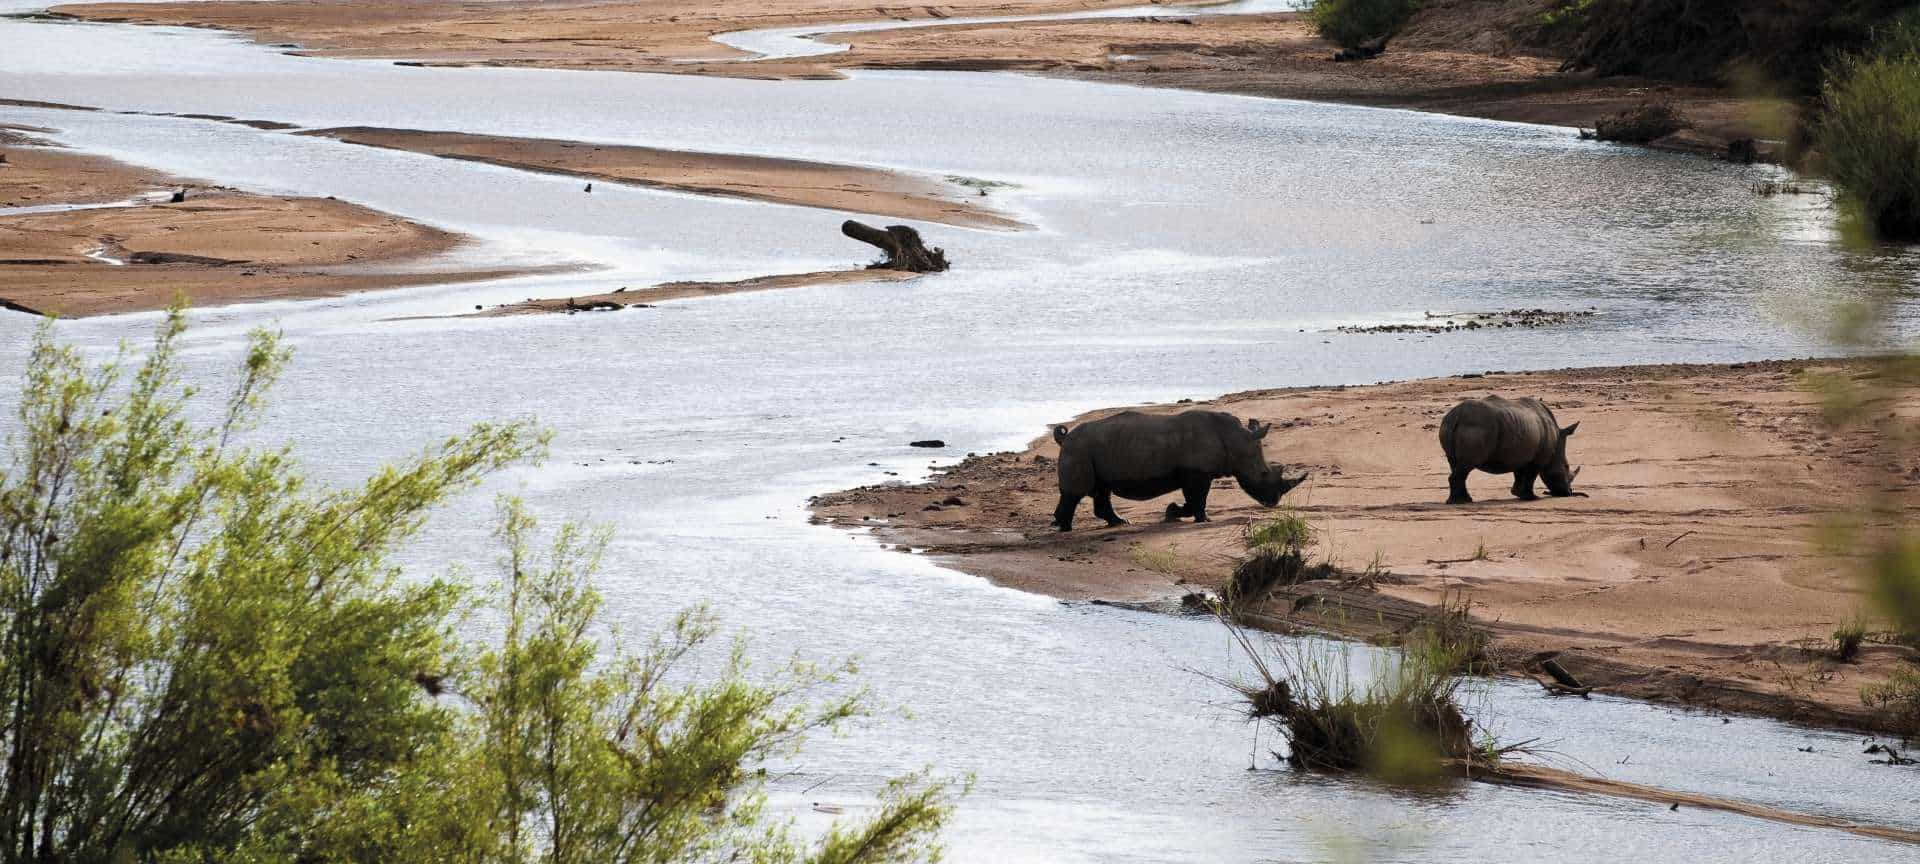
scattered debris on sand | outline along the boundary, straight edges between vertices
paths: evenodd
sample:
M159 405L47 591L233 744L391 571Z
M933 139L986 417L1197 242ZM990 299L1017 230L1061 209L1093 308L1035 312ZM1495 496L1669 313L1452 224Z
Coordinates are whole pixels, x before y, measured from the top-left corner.
M1598 310L1591 308L1581 310L1551 310L1540 308L1482 312L1424 313L1427 322L1337 327L1336 332L1354 334L1406 333L1446 333L1496 328L1524 328L1529 329L1565 325L1575 321L1596 316Z

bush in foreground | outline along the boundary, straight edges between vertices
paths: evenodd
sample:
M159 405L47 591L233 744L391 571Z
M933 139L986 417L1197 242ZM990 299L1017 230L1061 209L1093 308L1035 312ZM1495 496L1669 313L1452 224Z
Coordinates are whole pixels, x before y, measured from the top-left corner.
M498 600L508 627L499 644L471 645L452 631L466 592L451 581L402 579L387 555L414 535L429 508L502 467L537 456L545 437L529 424L480 425L351 489L310 491L286 451L244 451L228 444L257 414L264 394L289 356L272 334L255 333L220 422L204 430L188 424L174 366L185 315L174 308L128 383L120 379L123 360L92 370L43 328L32 350L10 455L0 477L0 707L0 861L372 861L431 862L908 861L936 857L930 840L947 812L943 787L912 780L895 785L877 816L804 847L764 816L754 777L759 759L792 750L806 732L847 719L857 703L795 704L804 689L832 677L799 667L767 683L748 679L739 653L717 678L689 681L674 665L711 635L711 622L692 614L638 657L598 661L597 598L588 585L604 538L565 528L544 560L527 553L532 522L510 505L501 531L511 553Z
M1349 48L1391 35L1418 10L1421 0L1313 0L1307 11L1308 18L1321 36Z
M1820 105L1818 143L1825 168L1857 223L1878 237L1895 240L1920 240L1920 14L1915 12L1888 26L1871 51L1839 61L1829 70Z

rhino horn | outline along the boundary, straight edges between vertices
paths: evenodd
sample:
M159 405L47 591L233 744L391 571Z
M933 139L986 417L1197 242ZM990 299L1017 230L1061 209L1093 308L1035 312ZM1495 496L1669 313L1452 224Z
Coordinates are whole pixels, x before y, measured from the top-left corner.
M1573 470L1569 478L1570 481L1577 478L1578 475L1583 467L1584 466L1576 466Z

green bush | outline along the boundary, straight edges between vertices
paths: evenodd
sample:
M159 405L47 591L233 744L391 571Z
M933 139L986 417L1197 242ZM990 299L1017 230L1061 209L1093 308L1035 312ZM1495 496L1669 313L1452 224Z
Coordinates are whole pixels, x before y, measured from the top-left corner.
M1355 47L1367 42L1391 35L1419 9L1420 0L1313 0L1306 13L1319 35L1346 47Z
M690 681L674 665L711 635L710 621L690 614L639 657L604 660L593 627L599 603L589 584L604 538L565 528L544 560L528 553L531 520L509 505L501 533L511 553L498 600L506 636L490 646L461 640L453 626L470 598L455 582L401 577L388 554L416 534L428 509L500 468L538 455L545 436L529 424L479 425L350 489L310 491L286 450L252 451L231 446L289 356L272 334L254 333L238 384L214 427L194 428L174 369L185 314L174 308L129 382L120 377L125 358L94 370L42 328L32 349L10 454L0 471L0 734L0 862L116 861L662 862L696 860L887 862L932 858L931 838L947 811L943 787L915 780L895 784L874 820L841 828L803 849L763 816L754 770L762 758L789 752L806 732L850 717L858 703L798 704L804 690L832 677L799 667L769 681L749 680L740 654L714 678Z
M1818 144L1826 168L1851 216L1875 236L1896 240L1920 240L1920 16L1908 16L1885 29L1875 49L1839 61L1829 70L1820 105Z

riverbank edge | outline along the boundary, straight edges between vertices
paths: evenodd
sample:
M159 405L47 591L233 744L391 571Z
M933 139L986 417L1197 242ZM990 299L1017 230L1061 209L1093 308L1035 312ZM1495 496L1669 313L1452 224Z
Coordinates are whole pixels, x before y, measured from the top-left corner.
M983 486L950 482L973 465L997 459L1050 467L1051 436L1043 436L1019 452L970 456L915 483L893 482L816 495L808 504L813 523L868 532L884 547L926 555L942 565L1007 587L1082 602L1170 614L1206 614L1181 601L1181 594L1213 587L1206 577L1221 577L1223 570L1176 580L1164 574L1084 576L1046 566L1054 560L1133 571L1122 547L1143 548L1146 541L1174 537L1162 531L1200 528L1189 524L1145 527L1137 510L1134 525L1056 535L1032 533L1024 540L1008 539L1019 528L931 523L957 490L985 512ZM1538 663L1554 658L1596 693L1686 709L1767 718L1811 728L1911 737L1915 731L1890 712L1871 710L1852 695L1780 693L1749 685L1734 677L1613 658L1605 645L1582 650L1550 646L1543 628L1517 625L1476 614L1470 623L1487 633L1496 675L1539 681ZM1338 568L1335 578L1276 589L1271 602L1248 616L1248 625L1274 632L1318 632L1371 643L1390 643L1442 606L1381 594L1374 586L1354 585L1350 568ZM1719 364L1664 364L1548 370L1492 375L1538 376L1648 372L1681 369L1728 370L1832 364L1845 368L1862 360L1832 358ZM1164 410L1229 406L1247 398L1291 393L1364 392L1371 388L1483 379L1478 374L1372 385L1288 388L1227 394L1214 399L1144 407ZM885 504L898 512L877 515L860 496L878 491L891 496ZM1886 648L1876 662L1912 662L1918 655L1910 649ZM1236 535L1251 518L1217 514L1213 526L1228 526ZM1099 409L1078 415L1068 426L1126 409ZM1850 563L1834 558L1831 569L1841 571ZM921 513L918 498L933 502ZM1202 540L1197 556L1210 551Z
M399 30L321 28L318 19L304 29L275 14L275 3L240 4L214 15L209 4L134 6L104 3L56 5L50 14L73 20L153 26L183 26L222 30L305 56L364 58L375 49L400 65L564 69L786 80L833 79L855 70L1001 71L1165 89L1320 102L1583 129L1612 114L1650 102L1671 101L1696 119L1694 126L1645 144L1652 149L1716 158L1771 159L1777 148L1758 119L1778 112L1765 101L1745 99L1731 89L1633 77L1593 78L1540 71L1558 63L1544 57L1457 44L1437 49L1430 38L1359 63L1332 63L1333 43L1295 31L1309 32L1300 13L1056 20L880 29L830 37L856 50L816 56L772 59L646 56L617 62L597 55L597 46L576 46L571 53L527 57L497 52L435 57L435 47L392 40ZM921 38L934 29L950 37L975 30L1044 28L1072 24L1105 32L1119 32L1143 22L1199 33L1214 27L1252 27L1263 35L1230 37L1228 46L1177 40L1165 34L1140 44L1098 38L1044 42L1040 53L1029 55L1012 46L981 52L902 54L874 50L903 35ZM635 21L624 39L686 54L690 38L710 49L733 52L710 37L733 30L847 23L845 13L794 11L773 21L713 20L697 33L677 18ZM1526 74L1455 77L1438 86L1427 77L1457 66L1461 57L1534 69ZM1122 65L1090 59L1111 49L1149 51L1142 64ZM902 24L965 11L895 9ZM1244 67L1243 59L1255 56L1280 59L1285 75ZM1072 2L1040 3L1032 11L1071 12L1089 7ZM418 20L435 21L431 7L419 7ZM1175 62L1162 64L1159 49ZM466 37L486 35L483 27Z

